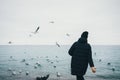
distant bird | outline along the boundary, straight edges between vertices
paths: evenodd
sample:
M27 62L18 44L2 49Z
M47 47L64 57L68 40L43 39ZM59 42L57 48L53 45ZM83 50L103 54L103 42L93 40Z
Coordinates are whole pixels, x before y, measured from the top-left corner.
M10 41L7 43L12 44L12 42Z
M40 62L36 62L36 64L40 64Z
M36 66L42 67L40 66L42 65L38 62L36 62ZM34 67L35 69L35 66Z
M26 75L29 75L29 71L26 71Z
M19 73L22 73L22 70L19 70Z
M25 63L25 65L29 65L29 63Z
M12 75L16 75L16 71L12 71Z
M99 59L99 63L100 62L103 60Z
M61 46L56 42L56 44L59 48Z
M10 68L8 68L8 71L12 71L12 69Z
M56 68L56 66L52 66L55 68Z
M49 22L53 24L54 22L55 21L51 21Z
M107 65L111 65L111 63L107 63Z
M115 68L112 68L112 71L115 71Z
M31 58L32 61L34 58Z
M71 35L67 33L66 36L70 37L69 36Z
M24 59L20 62L25 62L27 60Z
M38 28L36 29L35 33L37 33L40 27L36 27Z
M37 66L41 67L41 64L37 64Z
M61 75L58 71L56 75L57 77L61 77Z
M11 60L13 57L14 56L10 56Z
M93 54L96 55L96 52Z
M29 37L32 37L31 33L30 35L29 33Z
M33 32L31 32L35 34L39 32L38 31L40 27L38 26L36 30ZM29 36L31 37L30 34Z
M58 58L58 56L54 56L57 58Z
M49 74L43 77L36 77L36 80L47 80L49 78Z
M50 63L53 64L53 62Z
M37 69L37 65L35 65L34 68Z

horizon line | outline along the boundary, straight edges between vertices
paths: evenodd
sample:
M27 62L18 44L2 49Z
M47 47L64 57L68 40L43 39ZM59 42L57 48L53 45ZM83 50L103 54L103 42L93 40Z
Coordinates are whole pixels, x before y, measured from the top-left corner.
M37 45L35 46L39 45L37 46L42 45L57 45L55 44L0 44L0 46L14 46L14 45L18 46L16 45L20 46L18 45L23 46L33 46ZM120 46L120 44L90 44L93 45L98 45L102 46L106 45L104 46L108 45L113 46L111 45L115 46L113 45ZM60 44L63 45L72 45L70 44Z

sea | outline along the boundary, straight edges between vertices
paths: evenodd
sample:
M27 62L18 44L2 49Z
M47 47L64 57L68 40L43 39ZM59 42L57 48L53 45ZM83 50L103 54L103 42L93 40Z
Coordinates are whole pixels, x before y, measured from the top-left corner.
M38 77L43 77L47 75L48 74L50 75L48 79L49 80L77 80L75 79L76 77L72 75L71 76L70 67L71 61L71 57L68 53L68 51L71 46L72 45L62 45L58 47L57 45L0 45L0 80L35 80L37 76ZM85 77L86 80L120 80L120 45L92 45L92 55L95 67L96 67L96 73L92 73L92 72L89 66L87 70Z

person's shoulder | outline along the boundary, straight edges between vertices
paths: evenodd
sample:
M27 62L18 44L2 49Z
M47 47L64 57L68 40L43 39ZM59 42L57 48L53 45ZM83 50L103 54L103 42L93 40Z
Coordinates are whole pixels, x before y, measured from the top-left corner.
M77 45L79 43L77 41L73 43L73 45Z
M90 43L86 43L90 46L92 45Z
M87 46L91 48L91 47L90 43L87 43Z

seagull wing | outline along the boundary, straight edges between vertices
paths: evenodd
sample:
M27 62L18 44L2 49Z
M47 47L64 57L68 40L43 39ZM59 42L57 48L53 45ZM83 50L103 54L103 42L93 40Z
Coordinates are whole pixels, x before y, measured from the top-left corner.
M35 32L36 34L38 32L39 28L38 26Z

